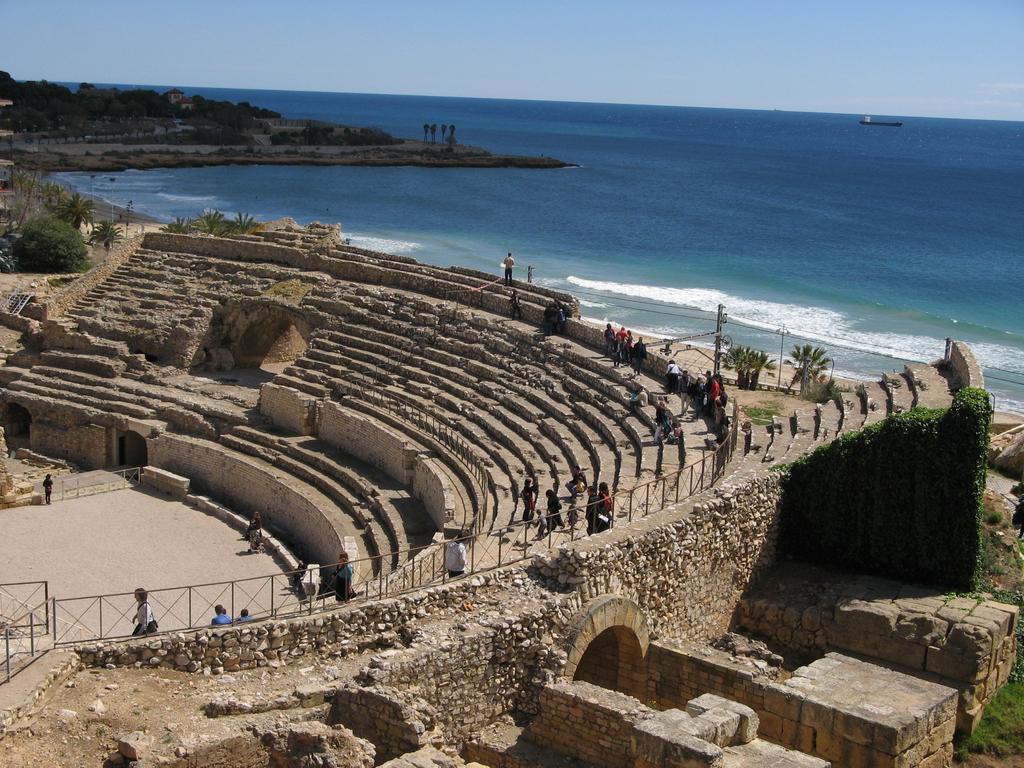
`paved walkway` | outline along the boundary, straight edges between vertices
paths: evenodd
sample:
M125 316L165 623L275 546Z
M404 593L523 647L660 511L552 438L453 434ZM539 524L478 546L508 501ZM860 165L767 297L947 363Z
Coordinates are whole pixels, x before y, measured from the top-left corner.
M140 585L152 589L265 575L282 570L268 554L248 554L248 546L240 534L217 519L176 501L142 490L128 489L57 502L49 506L31 506L0 510L0 530L4 539L0 560L0 583L48 579L51 596L60 598L129 591Z

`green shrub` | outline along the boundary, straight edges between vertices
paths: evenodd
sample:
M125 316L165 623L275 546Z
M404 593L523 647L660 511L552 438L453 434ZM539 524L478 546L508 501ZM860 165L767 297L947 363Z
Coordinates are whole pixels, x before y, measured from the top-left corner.
M87 249L80 232L69 224L51 216L43 216L27 222L22 228L21 237L14 243L14 253L20 270L30 272L68 272L81 271L87 264Z
M785 474L781 504L780 551L800 559L869 572L906 581L921 581L961 590L973 588L977 575L990 409L987 393L979 389L961 389L948 410L915 409L893 416L858 433L846 435L789 466Z

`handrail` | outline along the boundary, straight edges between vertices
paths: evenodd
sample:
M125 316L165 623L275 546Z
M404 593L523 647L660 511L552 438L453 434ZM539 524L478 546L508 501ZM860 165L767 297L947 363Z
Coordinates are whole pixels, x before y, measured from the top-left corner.
M516 522L486 531L476 530L438 546L436 542L352 560L356 600L384 599L452 579L445 569L445 552L454 540L466 548L466 575L480 573L526 560L534 554L534 546L542 543L549 549L586 537L586 496L573 498L562 512L563 527L548 526L542 533L537 520ZM329 578L337 564L320 564L318 594L309 597L299 590L299 580L305 571L292 571L221 582L211 582L149 590L149 602L162 632L183 631L208 627L215 604L223 604L233 617L244 606L254 620L306 615L335 608ZM629 522L653 514L711 487L722 477L736 445L736 424L734 420L730 435L713 451L672 472L614 494L612 527L619 521ZM133 593L125 592L51 600L53 644L59 646L131 636L136 606ZM404 565L389 574L380 566L386 559L397 557Z

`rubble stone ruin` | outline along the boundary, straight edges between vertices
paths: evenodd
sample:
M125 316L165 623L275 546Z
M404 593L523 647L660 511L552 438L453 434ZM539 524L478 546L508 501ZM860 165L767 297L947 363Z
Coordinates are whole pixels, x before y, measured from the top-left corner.
M188 675L235 675L335 658L357 670L314 685L276 689L271 676L257 695L202 700L205 721L238 725L233 733L187 748L154 741L139 764L200 765L205 751L244 739L246 759L261 765L558 765L567 758L603 768L699 766L943 766L951 763L953 731L969 732L1009 673L1015 656L1016 608L877 578L835 574L775 562L780 482L770 468L895 411L906 392L867 391L860 402L811 406L763 431L748 428L727 436L729 451L705 451L703 424L686 424L698 470L676 486L654 485L653 406L628 403L629 390L657 391L669 358L652 352L639 378L602 357L602 330L580 321L574 298L535 284L517 283L524 322L508 320L508 296L491 276L460 268L443 269L342 244L339 226L281 224L255 235L229 238L151 233L128 242L106 262L49 299L3 321L22 332L22 347L0 370L2 421L10 444L87 469L141 465L149 484L207 509L263 513L265 527L289 557L326 565L348 551L362 597L334 609L213 628L178 628L144 639L87 639L74 643L76 669L138 668ZM616 489L645 489L618 502L613 529L590 537L526 538L513 525L523 478L565 482L575 467ZM478 560L466 578L449 580L436 565L446 535L470 531ZM965 387L982 384L970 350L958 342L944 379ZM565 335L538 335L545 306L555 299L571 309ZM5 504L21 493L6 473L0 479ZM910 383L937 375L922 369L907 372ZM275 715L273 724L253 726L259 712Z

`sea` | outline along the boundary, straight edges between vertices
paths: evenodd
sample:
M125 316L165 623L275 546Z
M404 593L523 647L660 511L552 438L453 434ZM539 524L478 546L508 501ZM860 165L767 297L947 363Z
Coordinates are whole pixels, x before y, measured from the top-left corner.
M859 115L517 100L199 88L183 88L187 93L260 105L290 118L311 118L380 128L397 136L423 139L423 123L454 124L459 142L503 153L552 156L577 166L555 170L241 166L57 175L64 183L161 220L197 215L210 208L268 219L288 215L300 221L339 222L354 245L410 256L432 264L469 266L499 273L501 259L512 250L522 279L530 264L537 282L577 294L585 317L622 322L639 333L708 345L718 306L723 304L729 340L778 354L808 342L827 349L837 375L863 379L942 357L947 336L969 342L982 363L997 409L1024 412L1024 123L874 115L875 119L901 119L902 128L861 126Z

